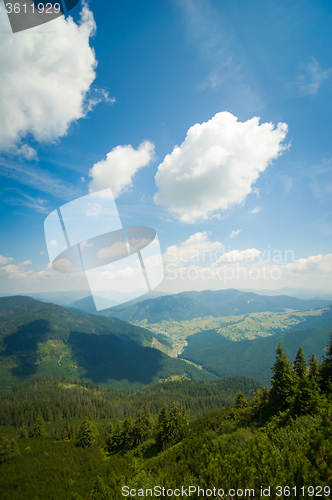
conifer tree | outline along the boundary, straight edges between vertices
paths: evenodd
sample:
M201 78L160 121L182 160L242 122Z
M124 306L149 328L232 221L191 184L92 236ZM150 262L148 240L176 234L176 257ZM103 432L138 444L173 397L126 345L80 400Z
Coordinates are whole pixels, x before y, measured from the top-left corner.
M301 346L300 346L297 352L294 364L294 369L297 375L299 381L300 380L304 380L306 377L308 372L305 360L305 356Z
M10 460L16 458L20 454L18 446L15 440L13 439L9 440L8 438L0 440L0 463L9 461Z
M180 409L173 403L169 408L166 404L161 410L158 418L156 442L159 446L164 448L166 445L170 445L174 444L180 440L184 437L187 431L189 423L188 417L185 408Z
M317 358L313 355L311 355L309 359L309 372L308 377L309 375L309 380L313 381L318 385L320 377L320 367L317 361Z
M142 410L138 412L136 420L134 424L133 430L134 446L136 446L141 443L147 438L149 431L151 427L151 417L149 408L146 402Z
M93 444L97 435L97 430L95 425L91 418L90 420L86 417L83 422L79 428L78 434L78 438L76 443L78 447L79 446L84 447L84 448L89 447Z
M43 420L42 416L38 416L31 432L30 438L31 437L46 437L47 435L45 428L44 420Z
M128 419L125 419L121 432L121 446L124 448L128 450L132 449L134 446L134 430L132 422Z
M313 413L317 410L318 404L318 397L319 397L317 385L314 380L310 379L305 361L305 357L302 348L299 347L294 364L294 368L297 378L297 383L296 392L292 407L292 414L299 416L309 413Z
M247 406L248 402L248 398L240 391L241 392L238 392L235 398L235 407L238 408L243 408Z
M332 333L331 336L330 343L327 347L326 350L326 354L324 357L321 367L321 380L322 390L326 393L331 393L332 391Z
M269 397L269 407L270 411L275 412L282 411L289 407L292 401L292 399L295 393L296 385L296 377L291 363L288 359L287 356L279 341L276 353L276 361L272 369L273 374L272 379L272 385Z
M27 430L25 426L23 425L25 424L22 424L19 430L19 435L17 436L21 439L26 439L28 436Z
M72 439L73 435L73 431L68 421L67 421L63 430L61 436L63 440L68 440Z

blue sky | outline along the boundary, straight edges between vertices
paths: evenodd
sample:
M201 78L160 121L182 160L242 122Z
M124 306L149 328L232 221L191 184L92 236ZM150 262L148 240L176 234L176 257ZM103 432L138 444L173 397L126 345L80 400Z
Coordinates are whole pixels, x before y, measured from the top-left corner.
M111 2L92 0L82 8L80 3L71 13L73 19L58 19L24 33L11 34L2 2L0 6L0 35L4 49L0 57L0 159L1 204L0 293L15 293L87 288L84 276L62 275L50 269L43 228L46 216L58 207L94 190L112 187L123 225L146 225L156 229L163 254L166 277L160 288L169 292L211 288L279 288L283 286L332 289L331 225L332 164L331 145L331 4L327 1L176 0ZM238 265L246 270L238 277Z

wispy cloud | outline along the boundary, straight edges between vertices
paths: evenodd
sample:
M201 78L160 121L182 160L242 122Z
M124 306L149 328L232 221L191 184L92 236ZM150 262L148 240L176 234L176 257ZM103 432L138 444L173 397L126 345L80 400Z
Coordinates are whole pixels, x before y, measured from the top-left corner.
M52 195L53 196L63 199L70 199L82 195L82 190L66 182L59 179L47 171L36 167L33 167L0 159L0 175L17 181L32 188Z
M258 206L254 208L254 209L248 212L251 214L255 214L261 211L262 208Z
M237 236L241 231L241 229L237 230L233 230L231 234L229 236L230 239L232 239L236 237L237 237Z
M14 196L6 196L1 200L9 205L16 206L24 206L32 209L40 213L45 213L48 211L46 205L46 200L39 197L35 198L24 193L19 190L11 189L7 189L4 191L14 192Z
M86 103L85 111L88 112L92 110L96 105L102 102L106 102L110 104L114 104L117 100L113 97L110 97L108 92L104 89L100 89L96 88L98 89L92 89Z
M221 89L230 93L247 105L255 103L255 109L261 105L260 99L253 87L253 77L247 63L243 58L240 43L236 36L236 31L223 14L222 8L218 7L218 3L207 0L174 0L181 13L189 42L196 50L200 58L207 67L207 74L197 86L202 90L208 89L215 90Z
M309 173L310 182L310 186L317 200L324 205L330 206L331 202L332 192L332 159L321 162L321 165L311 169Z
M332 74L332 67L324 71L320 66L319 62L313 57L311 57L311 61L309 63L301 65L301 71L297 81L297 85L299 90L300 95L316 95L323 81L330 77Z

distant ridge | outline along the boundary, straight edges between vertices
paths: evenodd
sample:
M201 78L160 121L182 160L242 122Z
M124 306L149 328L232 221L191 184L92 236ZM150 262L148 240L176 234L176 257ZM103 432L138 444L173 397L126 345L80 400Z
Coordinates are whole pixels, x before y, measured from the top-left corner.
M285 309L291 309L302 311L331 306L332 300L315 299L304 300L284 295L276 296L265 296L250 292L244 292L234 289L213 291L209 290L198 292L194 291L165 296L140 302L124 308L120 306L100 312L106 316L115 317L134 323L144 320L149 324L157 323L166 320L180 321L209 316L221 317L233 315L239 315L262 312L281 312Z

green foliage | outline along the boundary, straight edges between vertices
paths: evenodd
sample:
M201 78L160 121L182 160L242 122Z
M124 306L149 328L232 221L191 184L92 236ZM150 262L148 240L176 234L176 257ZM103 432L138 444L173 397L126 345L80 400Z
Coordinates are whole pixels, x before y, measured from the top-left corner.
M158 447L165 449L166 446L173 445L182 439L186 434L188 430L189 420L185 408L178 408L174 403L170 406L166 405L162 408L158 418L157 428L156 443Z
M330 342L327 348L326 349L326 354L322 363L321 368L321 382L322 388L326 391L332 391L332 333L330 336Z
M152 429L152 422L149 408L147 404L145 403L142 409L138 411L135 422L133 424L130 419L125 419L125 420L122 426L117 426L115 430L110 426L107 431L108 436L106 444L109 451L120 450L132 450L145 441L151 433Z
M40 416L38 416L36 420L32 430L30 434L30 437L36 438L41 437L46 437L47 435L45 428L45 424L43 418Z
M296 370L293 369L291 362L287 359L287 355L281 346L281 343L279 342L276 353L277 353L276 361L272 369L273 374L272 379L272 385L269 397L269 406L272 412L281 411L289 407L292 399L295 393L296 381Z
M19 430L18 438L23 439L27 439L28 435L28 433L26 427L22 424Z
M108 500L112 499L110 490L108 486L106 486L102 478L98 476L95 482L92 490L88 498L88 500Z
M237 393L235 400L235 407L238 408L243 408L247 406L248 404L248 399L241 391Z
M85 417L80 423L76 447L74 420L67 417L65 422L59 422L60 439L55 440L49 437L36 437L32 439L0 439L0 482L1 500L49 499L54 500L120 500L123 496L120 489L125 485L136 490L153 489L155 485L166 489L193 486L204 488L247 489L246 498L296 498L291 495L277 495L277 486L297 487L297 498L309 499L320 495L308 494L308 486L325 487L332 482L332 401L322 365L311 358L309 371L303 368L304 354L300 349L293 365L288 359L285 350L279 344L274 368L272 389L260 388L251 398L238 386L234 394L235 380L229 382L233 392L234 407L214 412L189 422L184 407L180 405L184 400L202 402L217 397L216 387L224 394L226 381L205 384L186 381L164 384L140 391L139 395L121 393L128 405L123 407L123 415L112 422L105 418L106 434L97 434L94 422ZM119 403L106 392L89 384L81 389L81 405L85 404L84 396L104 399L105 406ZM164 401L157 412L150 412L149 407L158 394L164 394L169 390L167 398L176 396L169 405ZM40 395L47 398L46 386L57 394L58 386L38 380L35 392L41 384ZM22 420L24 403L30 396L24 386L26 397L17 397L17 410ZM35 414L33 429L43 429L43 421ZM331 494L325 489L322 497L329 498ZM311 390L314 403L307 398ZM271 492L260 492L270 486ZM68 395L68 390L61 387L62 392ZM305 487L305 494L301 495L301 487ZM245 497L238 494L235 498Z
M6 438L4 439L0 437L0 464L4 462L8 462L10 460L14 459L19 456L20 452L16 441L13 439L10 440Z
M197 382L189 380L166 382L134 392L115 391L99 387L88 381L76 381L65 379L55 379L49 378L37 378L10 389L0 390L0 425L27 426L33 425L37 416L41 415L46 422L56 422L76 418L83 418L92 414L95 419L110 419L114 422L126 418L135 418L138 410L147 402L153 416L157 416L162 406L179 400L189 410L191 418L202 416L213 411L217 411L233 404L236 393L240 390L250 398L260 386L258 382L243 378L233 378L211 382Z
M97 434L98 434L97 429L92 419L85 418L79 429L76 444L81 447L86 448L91 446L95 441Z

